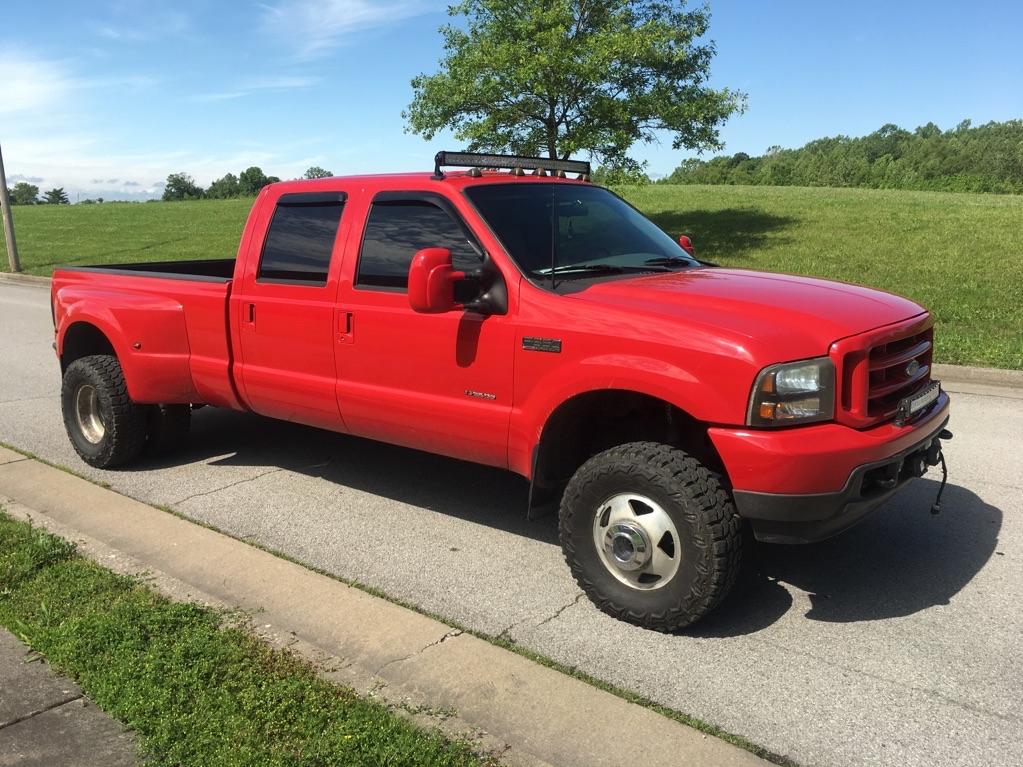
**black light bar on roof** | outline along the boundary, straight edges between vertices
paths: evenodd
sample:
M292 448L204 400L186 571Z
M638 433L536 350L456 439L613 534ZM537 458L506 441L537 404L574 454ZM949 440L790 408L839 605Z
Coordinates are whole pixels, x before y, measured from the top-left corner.
M436 154L434 178L444 178L441 167L459 167L505 169L524 171L528 170L573 173L590 176L590 163L586 161L552 159L532 157L478 153L441 151Z

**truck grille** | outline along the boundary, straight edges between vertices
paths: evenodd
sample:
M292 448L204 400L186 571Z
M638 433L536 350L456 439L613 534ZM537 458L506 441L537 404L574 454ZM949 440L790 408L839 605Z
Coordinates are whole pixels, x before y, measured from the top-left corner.
M928 328L918 333L872 347L869 354L867 397L867 416L872 419L882 419L894 414L900 400L921 388L929 381L932 356L933 328Z
M839 384L835 420L857 429L866 428L893 417L901 400L929 384L932 364L933 320L928 314L838 340L831 346L830 355L834 363Z

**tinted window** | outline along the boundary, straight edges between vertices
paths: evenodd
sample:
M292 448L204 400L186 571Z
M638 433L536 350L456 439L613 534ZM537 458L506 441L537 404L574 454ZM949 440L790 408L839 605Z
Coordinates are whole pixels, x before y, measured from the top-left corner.
M258 278L266 280L289 280L325 284L334 242L339 224L343 203L338 200L312 204L278 205L273 216L262 252Z
M360 286L406 290L410 262L417 251L429 247L441 247L451 250L453 266L460 270L471 270L479 267L482 262L479 248L462 227L448 213L432 203L419 200L376 202L372 205L363 240L356 283Z
M560 182L551 184L535 183L490 184L471 187L465 192L520 267L537 281L582 279L605 275L658 271L699 266L675 241L623 200L603 188L582 184Z

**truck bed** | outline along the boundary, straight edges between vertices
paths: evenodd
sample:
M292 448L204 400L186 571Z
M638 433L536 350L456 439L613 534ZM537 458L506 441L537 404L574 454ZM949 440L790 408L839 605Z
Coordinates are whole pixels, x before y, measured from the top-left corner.
M80 266L72 265L56 267L61 271L82 271L143 276L159 278L225 282L232 279L235 265L235 258L223 259L171 261L119 264L100 266Z
M88 266L59 267L54 270L52 288L58 354L64 354L64 344L83 344L90 326L98 330L114 349L123 368L131 399L143 403L203 403L236 408L241 407L231 374L232 360L229 309L235 259L223 259Z

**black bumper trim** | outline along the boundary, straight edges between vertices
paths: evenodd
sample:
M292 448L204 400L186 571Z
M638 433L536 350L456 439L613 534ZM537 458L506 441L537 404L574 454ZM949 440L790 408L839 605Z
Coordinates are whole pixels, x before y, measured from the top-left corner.
M924 437L899 453L879 461L861 465L852 471L843 489L832 493L787 495L736 490L733 494L739 515L751 521L756 540L772 543L807 543L819 541L840 533L860 520L890 498L918 475L909 470L904 459L913 454L926 450L949 422L948 415ZM886 488L874 478L882 474L895 477L895 485Z

